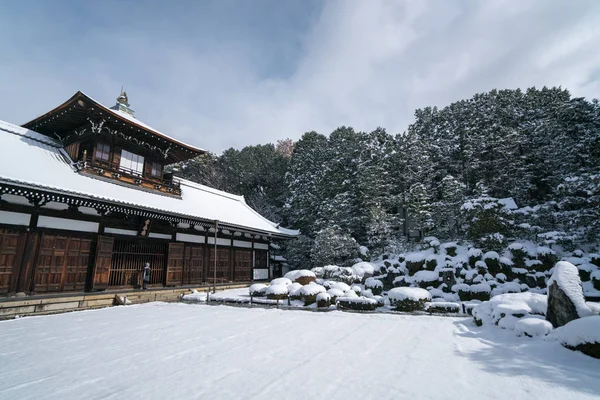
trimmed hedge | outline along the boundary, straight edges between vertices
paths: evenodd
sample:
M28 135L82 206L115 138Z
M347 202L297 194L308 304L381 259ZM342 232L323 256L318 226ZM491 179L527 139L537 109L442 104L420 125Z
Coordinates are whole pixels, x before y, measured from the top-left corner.
M416 311L420 311L424 310L425 304L427 300L426 299L418 300L418 301L407 299L402 300L398 300L390 299L390 304L398 311L411 312Z
M371 299L358 300L355 298L338 298L336 302L337 308L344 309L360 311L375 311L378 306L378 301Z

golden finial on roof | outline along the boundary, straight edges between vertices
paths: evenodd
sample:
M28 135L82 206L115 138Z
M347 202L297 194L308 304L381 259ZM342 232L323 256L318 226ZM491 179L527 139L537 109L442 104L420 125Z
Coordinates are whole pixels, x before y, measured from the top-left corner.
M117 103L123 104L129 107L128 99L127 94L123 89L123 87L122 86L121 93L117 98Z

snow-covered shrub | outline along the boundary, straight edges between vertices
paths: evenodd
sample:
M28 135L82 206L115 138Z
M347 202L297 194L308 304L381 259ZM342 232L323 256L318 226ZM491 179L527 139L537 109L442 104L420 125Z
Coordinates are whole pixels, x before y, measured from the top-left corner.
M372 278L367 278L365 282L365 288L370 289L374 296L375 295L380 295L383 291L383 282L380 280L370 277Z
M325 265L327 266L314 268L311 270L319 277L323 279L330 280L345 282L345 283L350 284L360 280L361 278L355 275L351 267L342 267L334 265Z
M435 271L424 270L416 272L414 276L414 281L422 288L426 288L432 286L436 286L439 282L439 273Z
M536 251L538 260L542 262L541 266L543 270L549 270L554 267L554 266L558 260L557 256L555 251L547 247L539 246Z
M558 328L553 332L552 337L556 338L562 345L570 349L580 351L592 357L600 359L600 316L592 316L574 320L561 327Z
M512 260L514 265L519 268L525 268L525 261L528 257L528 253L523 244L519 243L513 243L508 246L508 251L509 250L512 256Z
M288 294L291 300L301 300L300 289L304 286L299 283L295 282L290 285L287 286L288 290Z
M266 295L267 285L259 283L258 283L251 285L249 288L249 292L250 296L259 297L265 296Z
M534 337L545 336L552 332L553 328L552 324L544 319L540 318L535 318L535 316L531 316L529 317L523 318L517 321L514 328L517 336L521 336Z
M476 262L481 260L483 254L481 250L477 248L470 248L468 251L468 261L469 265L473 268L475 267Z
M587 263L584 263L577 265L578 271L579 269L579 274L582 281L590 281L591 279L591 273L597 270L599 268L594 265L595 264Z
M448 256L453 257L457 256L457 244L454 242L450 242L448 243L444 243L442 246Z
M287 298L288 294L288 292L287 285L283 284L272 284L267 287L266 292L267 298L270 299L278 300ZM282 279L284 278L279 278Z
M357 285L352 285L350 289L350 290L354 291L359 297L362 293L362 287Z
M341 297L336 300L336 304L338 308L342 309L346 309L360 311L374 311L378 306L378 301L375 299L356 296L358 297Z
M431 255L427 257L425 261L425 266L424 268L429 271L433 271L436 269L437 265L437 259L436 255Z
M359 281L364 281L365 279L370 277L374 275L375 270L375 266L369 262L362 262L355 264L352 266L353 274L359 278Z
M332 289L327 290L327 292L331 297L331 302L335 302L336 298L345 296L344 295L344 291L343 291L339 289L332 288Z
M415 253L411 253L407 255L405 261L405 265L409 272L413 274L422 269L423 269L427 255L427 253L423 252L419 252Z
M600 290L600 270L596 270L590 274L590 277L594 287L596 290Z
M359 297L357 293L354 290L350 289L345 292L344 291L344 296L341 297Z
M278 278L274 279L270 282L270 286L277 285L282 285L287 286L292 284L292 282L290 279L283 277L282 278Z
M350 286L347 284L343 282L336 282L331 285L331 289L337 289L343 292L345 292L350 289Z
M391 306L393 306L396 310L409 312L414 311L423 310L425 303L432 299L430 294L426 289L416 288L401 287L392 289L388 292L388 297Z
M306 285L311 282L316 282L316 276L314 272L309 270L293 270L286 273L284 277L290 279L291 281L300 283L302 285Z
M305 305L309 305L315 302L316 298L319 293L324 293L327 291L324 287L313 282L312 282L307 285L303 286L299 291L299 293L303 300Z
M486 252L483 256L483 260L485 263L489 272L493 274L496 274L502 272L502 269L500 265L500 257L497 252L493 251L488 251L490 252Z
M600 267L600 254L595 253L591 253L589 254L590 262L598 267Z
M430 302L426 303L424 308L426 312L433 313L460 313L460 304L452 302L439 302Z
M320 308L328 308L331 304L331 295L327 293L318 293L316 297L317 307Z

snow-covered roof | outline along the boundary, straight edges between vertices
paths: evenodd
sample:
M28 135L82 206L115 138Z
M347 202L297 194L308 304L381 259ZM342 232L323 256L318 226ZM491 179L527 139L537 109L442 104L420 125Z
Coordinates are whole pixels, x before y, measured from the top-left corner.
M94 102L105 111L109 112L118 117L125 119L130 122L154 133L178 144L188 148L193 149L200 152L206 152L206 150L195 146L190 145L172 137L171 137L141 121L132 115L124 111L117 109L107 107L86 94L82 92L83 95L87 97Z
M134 126L149 133L190 151L196 153L206 153L207 151L198 147L190 145L163 133L124 111L108 107L82 92L78 91L70 98L62 104L56 107L52 110L22 125L30 129L35 129L39 122L43 121L51 116L57 117L63 114L65 110L68 110L69 106L83 100L84 103L91 103L95 107L121 120L126 123Z
M180 199L174 197L157 194L89 177L76 172L72 166L72 162L60 143L49 137L19 126L0 121L0 182L24 185L55 192L83 196L116 204L131 206L151 211L165 213L195 220L218 221L223 224L283 236L295 236L299 232L281 228L277 224L266 219L248 206L243 197L218 190L183 179L177 178L180 182L182 194Z

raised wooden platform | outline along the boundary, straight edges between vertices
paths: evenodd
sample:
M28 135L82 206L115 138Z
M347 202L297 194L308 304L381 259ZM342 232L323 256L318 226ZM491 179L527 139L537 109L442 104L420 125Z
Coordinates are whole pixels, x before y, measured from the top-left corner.
M108 307L119 305L119 298L125 298L133 304L143 303L155 301L173 302L178 300L182 294L189 294L192 289L206 292L213 286L198 286L196 287L174 288L161 288L144 290L126 290L89 293L65 293L53 295L41 295L4 298L0 299L0 320L27 316L42 315ZM215 289L220 290L248 287L251 283L218 284Z

